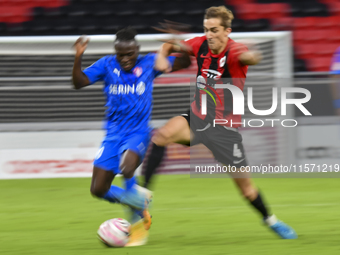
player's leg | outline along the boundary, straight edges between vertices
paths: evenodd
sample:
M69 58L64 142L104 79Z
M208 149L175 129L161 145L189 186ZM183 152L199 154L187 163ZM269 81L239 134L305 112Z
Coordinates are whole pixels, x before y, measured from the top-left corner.
M136 223L132 225L129 246L144 245L147 241L148 233L145 229L145 225L144 220L138 221L140 219L145 217L144 210L139 211L131 206L135 207L136 203L144 205L145 200L143 196L138 196L141 198L134 203L130 203L126 198L126 190L111 184L116 174L120 172L121 167L125 172L125 177L127 177L125 184L126 187L130 186L134 186L135 178L128 178L134 175L133 174L139 163L139 158L137 154L132 151L126 150L122 159L120 167L119 166L119 152L116 147L116 143L108 142L104 142L95 159L92 179L91 184L91 193L95 196L114 203L120 203L128 205L132 209L130 209L137 217ZM149 226L151 223L150 218L146 218L150 221Z
M150 154L147 160L144 175L144 182L143 186L146 188L148 188L150 186L153 175L156 173L156 170L162 161L165 154L166 149L167 148L163 146L159 146L153 143L152 142L152 147L150 153Z
M291 239L298 238L294 230L285 224L277 220L275 216L269 214L268 209L262 197L253 184L251 180L249 171L245 171L247 163L245 152L242 142L242 138L237 129L227 128L221 126L217 126L204 132L206 134L204 143L211 151L214 155L215 159L227 166L235 167L237 171L230 171L229 173L234 180L234 181L244 198L247 199L254 208L261 213L265 222L272 229L281 237L287 239Z
M164 126L158 129L152 139L152 147L147 162L145 173L144 172L145 180L144 187L148 187L148 186L153 175L154 175L157 168L163 159L165 152L165 146L171 143L179 143L188 144L190 141L190 128L186 117L180 116L176 116L168 121ZM185 115L188 116L188 114Z
M145 201L142 197L147 194L139 191L142 189L136 189L137 184L136 179L134 175L135 171L140 163L140 157L134 150L129 149L124 152L121 161L120 166L121 172L124 177L125 181L125 191L122 197L122 201L121 202L129 205L133 205L134 208L139 209L145 209ZM142 196L139 194L143 193Z
M144 203L143 209L130 208L130 218L131 226L129 242L126 246L138 246L146 244L148 239L149 234L147 230L151 227L151 217L148 211L147 206L151 198L152 194L148 190L137 185L135 180L134 173L144 156L148 140L147 142L142 135L136 135L136 136L128 140L125 147L130 149L125 151L122 157L121 161L120 168L125 179L126 192L125 190L122 197L123 202L126 203L138 205L140 203Z
M264 219L267 219L269 216L268 208L262 198L260 194L253 184L250 178L249 173L244 173L244 177L240 179L240 174L239 169L237 169L238 173L238 178L233 178L233 180L243 197L248 200L253 207L258 211L259 211ZM231 176L233 176L233 173L231 173Z
M268 207L265 203L261 195L257 190L251 181L249 177L249 173L242 173L241 174L242 175L244 174L244 178L241 178L239 169L238 169L238 178L233 179L238 188L245 199L247 199L250 203L256 210L260 212L263 217L264 222L277 234L284 239L296 239L297 235L293 228L278 220L275 215L269 214Z
M93 175L91 185L91 193L98 198L102 198L110 202L118 202L135 208L142 209L145 207L145 201L141 197L136 201L128 200L125 198L126 190L114 185L111 185L113 179L115 175L121 173L120 168L120 160L121 156L120 145L121 141L104 141L95 158L94 163ZM122 166L126 168L125 176L133 177L134 169L136 168L138 159L138 155L136 160L132 159L134 158L128 157L131 162L126 163ZM134 178L129 178L126 182L126 187L131 188L135 183Z
M115 202L120 202L120 198L124 190L122 188L112 185L111 184L116 174L112 171L108 171L103 169L99 167L94 166L93 171L90 190L92 195L99 198L102 198L110 202L117 203Z
M190 141L191 133L188 121L184 116L177 116L172 118L171 118L165 125L157 130L155 134L152 138L152 142L159 146L166 146L172 143L188 144Z
M205 132L206 136L204 144L210 149L216 159L230 169L230 167L236 168L236 171L228 171L244 198L245 198L262 214L264 218L268 217L268 211L266 207L263 202L261 197L257 190L251 181L250 177L250 173L246 171L242 172L240 167L244 168L247 166L247 162L244 148L242 142L242 137L239 133L237 129L233 128L227 128L220 126L216 126L215 128L211 128Z
M135 209L133 215L132 219L134 222L136 218L141 217L143 218L145 227L146 229L150 228L151 222L151 218L148 211L148 204L151 200L152 194L150 191L137 185L136 180L134 176L135 171L140 164L143 159L144 159L147 147L150 140L150 132L138 132L128 136L125 142L121 148L125 152L122 156L120 166L121 172L125 179L126 190L124 193L122 198L125 203L129 204L133 204Z
M93 164L94 165L90 191L92 195L106 200L113 203L120 202L121 196L124 190L117 186L111 185L115 175L119 173L119 159L117 146L117 142L104 141L98 151Z

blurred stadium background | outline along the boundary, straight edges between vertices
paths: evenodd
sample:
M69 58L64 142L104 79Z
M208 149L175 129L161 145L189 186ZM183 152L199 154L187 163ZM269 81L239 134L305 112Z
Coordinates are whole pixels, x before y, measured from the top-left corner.
M71 86L71 76L74 54L71 48L77 37L83 34L90 35L91 41L83 59L83 68L112 51L113 35L120 29L129 25L136 28L143 54L157 49L165 35L157 33L152 27L165 19L190 24L190 33L202 33L202 18L206 7L224 5L233 10L234 16L232 39L256 42L264 57L260 65L250 67L246 85L254 85L255 109L268 109L271 105L271 87L291 86L307 88L313 97L305 106L313 116L305 116L297 109L291 108L287 117L298 120L298 127L287 129L278 127L242 128L244 143L250 164L336 164L340 162L340 120L337 110L333 106L333 99L337 97L332 91L333 85L339 83L339 79L329 74L332 54L340 44L340 0L172 0L0 0L0 179L25 179L21 180L0 180L0 254L12 255L25 254L107 254L300 254L339 254L339 185L337 179L287 178L268 179L262 178L255 181L279 218L294 227L300 238L296 240L281 241L259 224L261 220L239 196L231 181L223 179L188 179L188 175L160 175L155 183L155 199L152 211L154 221L148 245L129 249L102 249L96 237L96 230L103 221L115 217L126 217L120 206L112 205L92 198L89 192L90 178L49 178L54 177L90 177L92 170L92 160L103 137L104 98L102 94L102 85L98 83L76 92ZM195 62L188 70L162 76L155 81L152 123L156 128L170 118L186 111L190 102L190 79L195 76ZM190 149L179 145L170 145L165 159L160 168L161 173L189 173ZM211 160L211 156L199 148L194 155L200 159ZM245 119L257 117L246 111ZM275 112L270 118L279 118L279 113Z
M164 37L152 28L165 19L190 24L190 33L202 33L202 20L205 9L211 6L226 5L235 15L231 37L241 40L254 40L265 57L260 65L250 68L247 84L257 85L259 89L254 106L267 110L271 103L270 88L284 85L308 88L313 98L305 106L314 116L305 118L297 108L288 115L298 120L300 126L289 131L276 128L243 129L243 134L250 164L291 162L298 163L338 163L340 157L338 117L332 103L331 85L335 82L329 73L332 55L340 44L340 2L336 0L311 0L307 1L277 0L177 0L173 1L161 0L76 0L72 1L58 0L0 0L0 138L0 178L59 176L90 176L92 159L100 143L103 134L101 130L104 113L104 101L100 84L78 91L72 90L71 77L73 61L72 43L82 34L101 36L91 36L91 43L83 58L83 68L112 51L113 34L125 26L132 26L137 30L143 53L157 50L159 38ZM194 63L188 70L160 77L155 81L153 120L153 125L157 127L173 116L185 112L190 103L190 77L194 77L196 71ZM160 170L169 173L188 171L190 151L184 147L176 145L169 147L166 160ZM245 118L251 117L247 112Z
M211 1L205 0L177 0L173 1L161 0L76 0L72 1L62 0L1 0L0 19L0 32L2 36L45 35L109 34L114 33L121 28L128 25L135 27L139 34L145 34L156 33L152 26L165 19L185 23L191 25L191 32L202 32L202 18L205 8L225 4L235 15L233 26L233 32L272 31L284 31L289 30L293 32L294 46L294 72L311 71L328 71L331 56L340 43L339 27L340 15L340 2L336 0L303 0L299 1L289 0L216 0Z

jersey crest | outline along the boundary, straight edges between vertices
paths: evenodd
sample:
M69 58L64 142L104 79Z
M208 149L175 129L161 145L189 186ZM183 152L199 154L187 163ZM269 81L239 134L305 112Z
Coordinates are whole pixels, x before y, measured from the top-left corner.
M143 69L142 68L137 66L137 68L136 66L133 70L133 72L136 77L140 77L143 71Z

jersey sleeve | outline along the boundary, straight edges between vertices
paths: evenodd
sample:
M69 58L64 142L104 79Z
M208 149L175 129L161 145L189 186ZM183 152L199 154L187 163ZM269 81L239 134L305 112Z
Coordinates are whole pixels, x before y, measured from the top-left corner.
M205 39L205 36L201 37L196 37L189 39L184 40L183 43L184 43L191 47L192 49L191 54L197 57L199 50L202 44Z
M332 75L333 74L340 74L340 47L339 47L334 54L332 60L330 70Z
M233 42L231 46L230 47L230 52L232 56L232 57L235 61L239 62L239 61L238 57L243 53L248 51L248 49L246 45L239 43Z
M90 84L92 84L98 81L103 80L106 74L106 67L105 69L106 63L106 57L103 57L94 63L90 66L86 68L83 72L88 78L90 82Z

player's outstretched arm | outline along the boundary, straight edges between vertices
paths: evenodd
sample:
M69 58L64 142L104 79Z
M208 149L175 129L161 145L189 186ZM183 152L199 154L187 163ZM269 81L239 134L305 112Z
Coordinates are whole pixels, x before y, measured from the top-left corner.
M248 51L241 53L239 56L239 61L244 65L254 65L258 64L261 60L262 58L262 54L258 51Z
M155 63L155 67L154 68L159 71L166 73L171 72L172 68L170 63L167 58L174 50L173 49L173 45L169 43L166 43L162 44L158 52Z
M161 40L165 43L159 49L155 64L155 69L162 72L167 73L173 71L177 71L181 69L189 67L191 64L190 53L191 55L191 47L180 41L181 40L175 36L181 34L185 31L190 27L189 25L171 21L167 20L159 23L161 27L154 27L155 30L165 33L172 34L174 39L166 40ZM176 58L172 67L170 63L167 58L172 52L182 52L181 56L177 57Z
M72 81L75 89L79 89L86 86L90 84L90 82L87 76L82 72L81 67L81 59L83 54L87 47L89 40L89 39L84 40L84 39L85 38L81 37L76 40L76 41L74 45L75 50L76 50L74 63L73 68L72 77Z
M256 50L248 50L246 46L244 44L238 43L236 43L231 46L231 50L237 55L240 62L241 63L244 65L255 65L259 63L262 59L262 55L260 51ZM247 47L253 47L254 49L254 45L252 46L251 44Z
M166 73L173 71L177 71L188 67L191 65L191 61L189 53L189 47L179 42L171 41L169 43L165 43L163 44L158 52L155 64L155 69L160 71ZM172 52L181 52L181 56L175 58L174 64L172 67L171 65L167 58Z

